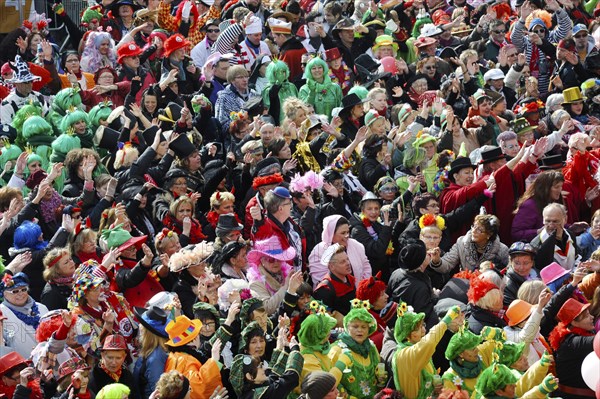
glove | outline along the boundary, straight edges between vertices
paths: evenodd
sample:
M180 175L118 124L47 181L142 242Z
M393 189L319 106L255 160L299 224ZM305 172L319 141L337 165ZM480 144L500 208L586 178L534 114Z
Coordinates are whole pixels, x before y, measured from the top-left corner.
M184 19L188 19L190 15L191 9L192 6L191 1L187 1L183 4L182 13L182 18Z
M558 388L558 382L555 376L551 374L550 374L545 377L543 381L538 387L539 390L542 394L547 395L554 391Z
M552 355L551 355L546 351L545 351L542 356L540 362L540 363L543 367L547 367L550 366L553 361L554 360Z
M61 16L65 14L65 10L63 5L61 4L63 3L57 3L53 6L53 10L57 15L61 15Z
M453 320L460 316L461 311L460 310L459 306L453 306L448 310L446 314L442 320L445 324L449 325Z
M506 335L503 329L495 327L486 326L482 328L481 335L481 336L484 340L489 341L491 340L503 342L506 340Z

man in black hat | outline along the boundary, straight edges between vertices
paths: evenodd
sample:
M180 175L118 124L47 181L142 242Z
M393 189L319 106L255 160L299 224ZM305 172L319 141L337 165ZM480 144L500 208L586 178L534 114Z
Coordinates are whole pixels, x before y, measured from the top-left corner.
M350 69L354 69L354 60L359 56L367 52L372 46L378 33L372 28L368 28L360 24L355 27L353 21L348 18L344 18L337 23L333 29L332 38L325 34L320 34L326 49L337 47L342 54L343 60ZM364 34L359 38L355 38L355 32Z

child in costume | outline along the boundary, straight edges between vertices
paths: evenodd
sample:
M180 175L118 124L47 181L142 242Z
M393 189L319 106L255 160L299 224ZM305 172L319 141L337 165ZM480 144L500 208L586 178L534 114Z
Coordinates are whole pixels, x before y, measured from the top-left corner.
M398 307L398 316L394 329L394 334L398 347L392 358L391 364L396 388L403 393L405 398L414 399L427 399L434 391L434 383L435 370L432 360L432 355L447 329L455 329L464 323L464 318L458 306L450 308L440 323L431 328L429 332L425 334L424 313L415 313L403 301Z
M379 354L374 344L368 338L377 328L377 323L375 319L369 312L370 305L369 301L362 301L358 299L351 300L352 309L344 318L344 331L332 346L329 356L334 362L342 352L351 360L351 364L348 368L349 372L345 369L340 383L351 398L364 399L370 398L383 387L387 379L386 375L376 375L376 371L379 360Z
M267 66L266 76L269 82L262 93L264 107L269 109L269 113L280 125L286 117L283 111L283 105L286 99L292 97L298 97L298 91L295 85L288 80L290 73L288 65L281 60L273 59L271 63Z

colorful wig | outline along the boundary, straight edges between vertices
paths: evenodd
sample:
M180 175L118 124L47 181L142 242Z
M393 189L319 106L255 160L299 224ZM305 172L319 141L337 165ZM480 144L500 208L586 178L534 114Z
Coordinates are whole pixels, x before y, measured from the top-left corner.
M102 102L98 104L91 109L88 114L88 119L94 133L100 125L100 120L107 120L112 110L113 104L109 101L107 102Z
M74 111L67 110L66 114L61 120L60 125L60 129L62 133L66 132L75 124L81 121L85 121L87 126L89 123L88 115L85 111L78 109L72 110Z
M114 41L109 32L99 32L93 31L88 36L82 56L82 70L85 65L85 72L89 72L92 73L98 70L103 64L103 55L100 54L99 49L101 44L105 41L109 41L109 46L108 59L112 65L116 65L116 54Z
M268 78L269 83L274 84L280 85L287 81L289 77L290 73L289 67L285 62L278 60L274 59L267 67L266 74L267 80Z
M64 162L65 159L68 152L74 149L81 148L81 143L79 137L66 133L62 133L57 139L53 141L52 146L52 154L49 161L53 163Z
M25 221L15 230L14 237L14 248L18 250L27 248L33 250L42 250L46 248L49 242L45 241L40 241L40 237L42 233L41 227L36 223L29 221Z

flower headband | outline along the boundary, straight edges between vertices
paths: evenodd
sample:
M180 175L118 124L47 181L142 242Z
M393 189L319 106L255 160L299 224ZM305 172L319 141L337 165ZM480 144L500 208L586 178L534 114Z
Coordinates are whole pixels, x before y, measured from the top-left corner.
M424 215L419 218L419 226L422 230L425 227L434 225L441 230L443 230L447 227L445 225L445 220L440 216L435 216L429 213Z

